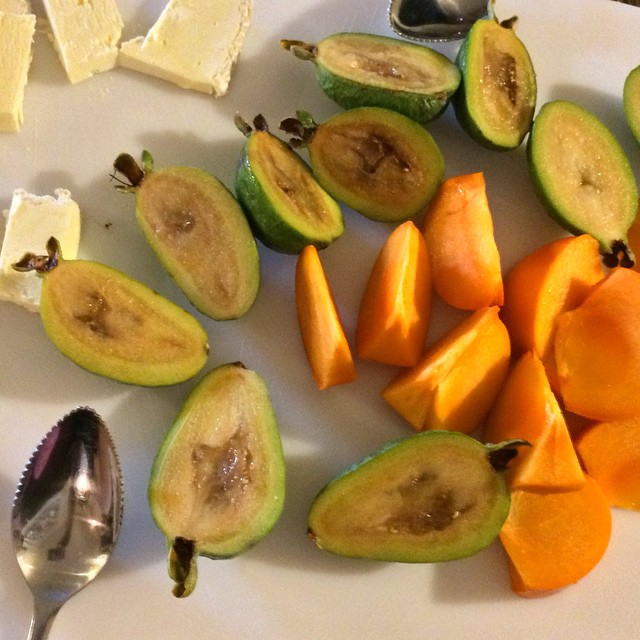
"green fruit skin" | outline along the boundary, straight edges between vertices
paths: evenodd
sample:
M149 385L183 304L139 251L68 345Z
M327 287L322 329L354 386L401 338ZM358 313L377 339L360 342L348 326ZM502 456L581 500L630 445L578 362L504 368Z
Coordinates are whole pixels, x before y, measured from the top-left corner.
M421 213L437 191L442 181L444 173L444 157L429 132L413 120L395 111L378 107L358 107L338 114L321 124L319 128L328 128L334 125L353 124L353 129L357 130L358 122L362 121L393 129L404 136L406 145L412 147L421 160L427 177L423 189L412 191L409 203L403 199L394 199L391 189L381 202L371 193L360 194L357 190L350 189L342 173L337 173L331 169L331 157L326 158L312 138L309 148L310 160L313 172L320 185L336 199L344 203L355 211L374 221L392 223L405 221ZM331 154L340 155L340 149L330 149Z
M425 66L438 64L450 69L452 77L450 85L445 89L429 94L408 90L401 90L374 85L343 77L323 65L321 57L315 60L316 66L316 78L320 87L328 97L345 109L369 106L390 109L398 112L421 124L426 124L435 120L443 114L460 84L460 74L453 63L444 55L436 51L416 44L403 42L393 38L364 34L344 34L353 37L360 36L365 47L367 41L386 43L400 51L404 48L419 49L425 62ZM338 38L344 35L339 33L327 38ZM317 47L322 47L322 41Z
M341 236L344 230L344 224L340 207L327 193L325 203L336 222L331 232L316 235L303 231L290 222L278 209L277 205L269 194L269 187L261 182L256 175L249 156L249 147L255 134L251 134L246 142L238 164L235 176L235 189L236 195L246 215L255 236L267 247L278 252L288 254L298 254L306 245L312 245L319 249L325 248ZM291 150L291 154L295 156L295 161L304 164L306 171L312 176L310 168Z
M252 306L258 293L260 280L259 257L254 236L242 209L232 193L215 177L197 168L185 167L173 167L151 173L142 182L136 193L136 219L147 241L160 261L197 310L216 320L228 320L243 316ZM199 256L199 273L195 274L180 260L180 251L174 253L158 240L154 225L149 223L145 214L145 185L159 175L172 176L193 184L192 194L201 188L208 193L213 208L223 213L228 231L225 245L219 242L220 233L208 238L201 237L201 246L194 247L193 252ZM218 294L212 284L216 279L216 271L220 266L222 252L225 256L223 266L233 265L237 270L235 291ZM206 221L201 221L195 226L207 228Z
M180 307L124 273L101 263L78 260L63 261L49 273L45 274L42 289L40 313L44 328L49 338L59 351L85 370L101 376L129 384L151 387L171 385L186 381L196 375L206 364L209 348L207 334L196 318ZM90 339L79 338L53 304L51 290L55 285L55 278L74 277L73 271L90 269L96 280L96 289L100 290L100 281L118 283L119 287L142 301L151 310L168 318L174 327L171 335L165 337L169 340L187 339L194 344L194 349L179 361L163 361L155 353L164 353L164 346L161 342L153 347L154 355L150 361L130 357L130 351L123 358L107 346L101 349L104 339L99 333L92 335ZM126 342L131 332L127 332L116 339Z
M206 374L188 396L172 425L167 432L155 457L151 470L148 488L148 499L152 515L156 524L165 534L170 546L177 535L170 531L163 514L163 506L159 491L171 475L171 469L166 467L166 458L172 447L179 445L181 438L189 438L191 415L200 412L199 406L205 404L210 412L210 403L206 404L209 396L217 389L218 385L235 384L251 390L253 403L246 409L257 416L260 423L260 446L264 448L270 463L265 471L268 475L265 481L264 499L253 521L225 539L195 542L195 554L215 559L232 558L247 550L266 536L273 528L282 514L285 497L285 463L279 431L265 382L257 373L246 368L238 361L217 366ZM211 428L215 429L216 414L214 410L211 414ZM179 533L184 539L191 539L189 530ZM187 458L184 463L191 464Z
M472 40L487 20L483 19L477 21L464 38L456 56L456 63L460 70L462 78L458 89L453 96L452 102L457 120L462 128L472 139L485 148L494 151L508 151L519 147L529 131L532 121L521 131L517 137L512 136L499 140L493 137L472 114L473 107L469 102L467 86L476 79L470 68L471 64L470 57ZM529 69L530 78L534 84L532 91L536 92L535 73L528 53L525 62ZM534 109L532 107L532 118Z
M546 103L541 109L533 124L530 136L527 143L527 158L534 187L537 194L550 216L562 227L574 235L578 235L586 233L593 236L600 244L601 251L605 254L610 252L614 241L620 241L627 244L627 230L634 220L636 215L638 203L638 193L632 169L624 152L608 129L594 116L577 105L568 101L559 100ZM587 115L592 123L609 141L612 148L616 150L621 170L624 175L626 184L631 185L626 208L628 213L620 220L619 235L614 238L604 237L593 230L571 221L572 212L556 199L537 170L536 153L536 145L538 138L536 133L546 111L558 105L566 105L570 108L578 109Z
M623 91L623 105L626 118L630 129L637 143L640 145L640 65L631 71L625 80Z
M453 544L449 542L429 544L424 542L402 549L396 547L386 548L382 545L375 550L362 548L349 542L322 535L322 510L337 497L348 495L350 481L369 467L384 465L386 459L392 456L401 456L412 450L425 459L431 447L443 442L454 442L478 456L487 456L488 448L472 437L459 432L436 430L427 430L410 437L390 442L338 475L321 490L312 503L308 517L308 534L320 548L335 554L349 557L392 562L415 563L444 562L474 555L492 543L497 537L502 526L508 515L511 503L511 497L505 474L491 469L487 470L495 482L495 498L491 511L483 529L473 531L471 535ZM384 488L372 487L372 491L384 491Z
M427 124L439 118L445 111L458 87L458 84L452 90L431 95L427 95L378 87L374 87L338 76L319 63L316 63L316 76L318 84L325 94L344 109L350 109L367 106L384 108L396 111L421 124Z

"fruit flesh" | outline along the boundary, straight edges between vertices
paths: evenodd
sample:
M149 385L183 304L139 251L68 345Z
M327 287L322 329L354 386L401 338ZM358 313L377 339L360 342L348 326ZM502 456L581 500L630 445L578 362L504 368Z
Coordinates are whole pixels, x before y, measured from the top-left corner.
M454 104L459 122L476 141L492 149L511 149L519 146L531 127L536 102L537 88L534 69L526 48L516 35L511 24L503 25L492 19L483 19L476 22L467 35L458 53L457 61L462 71L461 89L455 95Z
M544 104L534 122L528 146L528 158L536 190L552 216L567 230L577 235L584 233L592 235L599 243L603 254L613 255L625 250L627 230L635 219L638 201L638 192L635 178L623 150L611 133L595 116L575 103L559 100Z
M128 383L149 386L169 385L186 380L196 374L205 364L208 353L208 339L205 331L193 316L126 275L99 263L78 260L61 262L44 276L41 300L41 317L47 334L58 349L81 367L98 374Z
M363 107L340 113L319 125L309 146L310 159L314 174L321 185L336 198L358 212L374 220L388 222L404 221L420 212L432 198L441 182L444 171L444 161L435 141L424 128L402 115L389 110L372 107Z
M318 43L315 54L316 69L319 84L328 95L344 108L349 109L361 106L375 106L393 109L421 123L431 122L442 113L460 83L460 72L448 58L430 48L402 42L397 39L356 33L340 33L326 38Z
M267 131L254 131L248 138L236 177L236 191L239 199L248 215L254 231L262 242L274 250L286 253L298 253L309 243L319 248L326 247L341 235L345 228L340 207L317 183L308 167L287 145Z
M309 535L319 547L339 555L397 562L439 562L472 555L488 545L497 535L509 509L510 498L503 475L495 471L491 464L487 449L477 441L463 434L440 431L430 431L390 444L330 482L315 499L308 517Z
M256 244L243 212L232 194L215 178L198 169L183 167L177 167L147 173L136 191L136 216L145 236L158 257L197 309L217 320L236 318L245 314L254 302L259 286L259 264Z
M192 556L203 555L215 558L236 556L265 536L275 524L282 511L285 489L284 463L277 425L266 386L260 376L237 363L218 366L208 373L190 395L163 441L153 465L149 486L149 501L153 517L174 548L174 556L181 557L180 546L190 542Z
M631 131L636 141L640 145L640 65L631 71L625 80L623 91L623 102L625 115Z
M554 345L560 392L567 410L588 418L605 421L628 419L640 414L640 326L637 321L640 310L640 273L629 269L617 268L593 288L582 304L575 309L563 313L558 317Z

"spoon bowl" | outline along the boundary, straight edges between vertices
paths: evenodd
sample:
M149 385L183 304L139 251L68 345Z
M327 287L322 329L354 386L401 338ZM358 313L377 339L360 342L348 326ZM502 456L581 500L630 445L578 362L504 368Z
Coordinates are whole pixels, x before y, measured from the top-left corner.
M23 473L14 498L11 520L12 538L17 561L34 598L34 611L28 640L42 640L46 638L54 618L62 605L95 578L109 558L119 536L123 507L123 482L117 455L109 433L101 418L91 409L82 406L67 414L49 431L31 457Z
M485 17L488 13L488 0L391 0L389 7L389 21L395 32L404 37L414 40L422 40L436 42L442 42L463 38L476 20Z

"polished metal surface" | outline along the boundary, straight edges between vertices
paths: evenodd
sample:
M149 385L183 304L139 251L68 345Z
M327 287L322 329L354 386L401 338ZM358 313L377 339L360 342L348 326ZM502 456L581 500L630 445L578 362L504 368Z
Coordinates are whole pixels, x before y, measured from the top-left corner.
M43 640L47 636L55 615L65 602L95 578L110 556L119 535L123 508L123 481L115 449L109 433L101 419L92 409L81 407L71 412L49 431L28 462L15 495L11 521L13 543L19 566L34 597L34 612L28 638L32 640Z
M447 41L463 38L475 21L488 15L488 0L391 0L389 7L389 21L394 31L398 34L413 40L440 41Z

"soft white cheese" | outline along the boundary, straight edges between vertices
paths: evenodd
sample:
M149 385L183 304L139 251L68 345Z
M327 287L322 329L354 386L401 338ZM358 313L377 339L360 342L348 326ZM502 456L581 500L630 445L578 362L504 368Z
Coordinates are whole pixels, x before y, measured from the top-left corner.
M123 27L122 17L114 0L43 0L43 2L52 31L53 42L70 82L77 83L90 77L95 74L113 68L117 62L118 47Z
M11 301L32 311L38 311L41 291L41 279L35 272L18 272L11 266L29 252L44 256L48 239L53 236L60 242L63 258L76 259L80 237L80 211L77 203L72 199L69 191L62 189L55 189L55 198L49 195L42 196L32 195L21 189L15 189L9 211L4 212L6 219L6 227L0 255L0 300Z
M19 131L23 122L23 111L24 95L32 56L31 51L36 22L35 15L22 12L23 5L19 3L12 3L6 2L6 11L0 9L0 131L9 132L15 132Z
M8 13L20 14L24 14L31 13L31 9L30 4L27 0L0 0L0 11Z
M221 96L227 92L231 77L232 68L240 53L251 20L252 10L252 0L218 0L205 2L201 0L170 0L157 21L145 37L140 36L121 44L118 60L119 65L172 82L181 87Z

